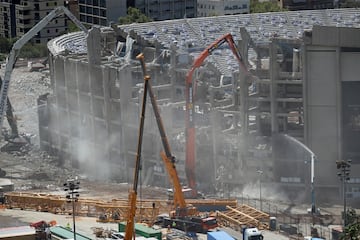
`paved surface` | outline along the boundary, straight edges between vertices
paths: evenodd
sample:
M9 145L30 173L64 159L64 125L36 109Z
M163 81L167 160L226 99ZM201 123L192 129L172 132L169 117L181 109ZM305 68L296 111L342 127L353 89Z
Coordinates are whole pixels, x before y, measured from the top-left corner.
M0 211L0 227L21 226L27 225L31 223L43 220L48 222L54 220L56 221L58 225L65 226L68 222L72 226L72 215L58 215L50 213L44 212L37 212L20 210L12 209L5 209ZM106 230L117 230L119 226L115 223L102 223L96 222L96 218L90 217L76 217L76 231L91 238L96 239L94 234L92 228L97 227L101 227ZM264 239L267 240L284 240L289 238L282 235L276 232L263 231ZM234 236L236 239L241 240L242 238L240 233L233 230L229 228L223 228L220 230L226 230L229 234ZM202 235L198 237L201 240L206 240L206 235Z
M0 227L6 227L5 224L6 223L12 222L12 226L21 226L28 225L31 223L44 220L48 222L54 220L56 221L58 225L65 226L68 222L72 227L72 219L73 219L71 215L58 215L50 213L42 212L36 212L19 210L9 209L1 210L0 209ZM117 231L118 227L117 223L102 223L96 222L96 218L88 217L76 217L76 232L77 232L92 238L95 239L92 228L95 227L102 227L106 230L112 229ZM5 222L1 220L2 218ZM10 218L12 219L10 222Z

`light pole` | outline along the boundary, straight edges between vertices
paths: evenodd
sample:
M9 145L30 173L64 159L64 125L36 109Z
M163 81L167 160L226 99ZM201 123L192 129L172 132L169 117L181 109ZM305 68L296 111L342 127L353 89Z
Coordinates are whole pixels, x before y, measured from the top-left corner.
M350 159L348 160L344 160L336 161L337 167L338 170L339 168L339 172L337 174L342 182L343 182L342 191L343 189L343 208L344 206L343 213L343 227L344 231L347 224L347 214L346 209L347 211L346 204L346 184L348 180L350 180L349 174L350 174L351 161Z
M261 182L263 171L261 170L257 170L257 173L260 175L259 180L259 195L260 207L260 211L262 211L262 195L261 186Z
M80 181L78 181L77 177L74 179L68 179L66 183L64 183L64 191L68 192L67 193L66 197L68 203L72 202L72 206L73 224L73 232L74 240L76 240L75 218L75 202L79 201L78 200L79 195L78 188L79 190Z

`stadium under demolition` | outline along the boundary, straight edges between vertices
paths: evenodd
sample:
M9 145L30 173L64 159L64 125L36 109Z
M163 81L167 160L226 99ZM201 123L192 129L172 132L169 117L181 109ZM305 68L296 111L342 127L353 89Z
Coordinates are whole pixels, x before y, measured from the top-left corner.
M358 126L353 120L359 113L352 106L360 102L355 92L360 88L358 68L355 63L359 61L360 9L328 9L322 10L236 15L186 19L92 28L86 33L80 31L61 36L48 42L51 86L53 93L43 95L38 98L39 133L41 149L57 156L60 164L69 164L81 170L89 179L131 183L137 155L138 134L144 83L144 68L136 57L143 52L144 60L173 154L179 179L185 185L215 199L243 199L257 196L259 185L264 199L301 203L337 203L341 202L341 185L336 175L336 160L349 158L353 160L353 179L359 179L358 150L351 142L359 138L350 131ZM142 186L173 187L159 153L163 150L162 139L158 129L156 113L150 110L146 112L141 158ZM269 218L268 214L252 208L242 210L257 227L266 228L259 219ZM14 193L7 196L14 207L26 208L20 204L38 206L43 200L33 204L22 199L23 195ZM67 212L62 206L64 200L47 198L53 212ZM236 202L226 200L226 203L216 202L211 205L227 205L229 210L242 216ZM99 205L83 201L84 214L91 215L92 211L99 212ZM143 203L143 215L153 216L154 201ZM104 204L101 209L112 214L114 209ZM355 203L359 196L354 192L348 203ZM359 187L359 181L349 182L354 189ZM195 206L199 200L188 200ZM156 207L162 208L162 202L156 202Z

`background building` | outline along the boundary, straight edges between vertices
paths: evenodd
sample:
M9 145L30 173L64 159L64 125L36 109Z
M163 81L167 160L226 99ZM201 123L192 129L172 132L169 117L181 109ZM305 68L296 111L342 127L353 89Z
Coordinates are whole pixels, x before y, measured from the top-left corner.
M93 0L89 1L85 0L78 0L79 7L79 11L80 21L85 24L91 24L107 26L112 22L118 22L119 17L126 16L127 8L126 1L110 0Z
M321 9L325 9L334 8L335 5L337 1L329 0L313 0L315 1L307 0L278 0L279 3L282 8L290 10L302 10Z
M30 29L42 19L51 11L56 7L64 5L64 1L58 0L49 1L43 0L3 0L0 4L0 35L9 38L20 37L30 30ZM32 40L34 43L45 43L53 38L62 34L67 30L67 22L66 17L63 15L56 18L40 31Z
M185 0L181 1L173 0L135 0L131 1L103 0L95 0L91 1L85 0L79 0L79 4L80 22L87 24L93 24L105 26L109 25L112 22L117 23L119 18L126 16L128 7L132 7L137 8L144 14L155 21L186 18L193 18L197 16L197 9L196 0Z
M250 12L250 1L248 0L208 0L210 1L204 0L199 0L197 1L198 17L216 16L227 15L241 14Z

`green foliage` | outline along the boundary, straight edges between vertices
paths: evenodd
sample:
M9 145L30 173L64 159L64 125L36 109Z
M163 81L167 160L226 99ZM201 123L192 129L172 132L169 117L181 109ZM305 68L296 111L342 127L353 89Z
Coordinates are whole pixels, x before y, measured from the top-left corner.
M341 240L359 240L360 238L360 216L356 214L355 210L351 208L347 210L346 218L346 222L347 224L345 228L344 234L341 236Z
M68 21L68 33L80 31L80 30L75 23Z
M10 39L9 41L8 39L4 37L0 37L0 53L8 53L10 51L12 43L11 45Z
M261 2L258 0L250 0L250 13L257 13L274 12L278 12L286 10L287 9L282 9L281 6L280 8L276 2L267 1Z
M19 57L24 58L33 58L46 57L48 53L46 44L37 44L27 43L27 44L23 46L20 52Z
M359 8L360 6L360 2L359 2L356 0L344 0L346 1L341 1L340 4L340 8Z
M139 23L150 22L153 20L142 13L141 13L139 9L131 7L129 7L127 11L127 16L119 18L119 22L120 24L124 24Z

